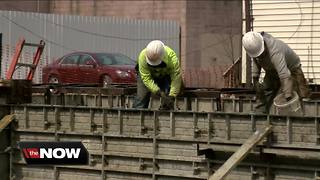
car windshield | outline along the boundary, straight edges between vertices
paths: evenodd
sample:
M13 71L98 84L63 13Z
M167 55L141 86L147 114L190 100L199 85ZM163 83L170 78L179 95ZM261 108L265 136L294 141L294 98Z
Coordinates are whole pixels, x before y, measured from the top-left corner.
M124 55L120 54L112 54L98 53L100 54L96 54L97 59L101 64L106 65L135 65L135 61L134 61L128 57Z

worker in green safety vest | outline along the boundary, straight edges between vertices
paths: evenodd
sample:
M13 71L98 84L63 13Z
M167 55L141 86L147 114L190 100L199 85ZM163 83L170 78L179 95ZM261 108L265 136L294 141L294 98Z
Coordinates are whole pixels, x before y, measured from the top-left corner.
M302 70L299 56L286 44L282 41L265 32L252 32L245 33L242 39L243 46L248 54L253 60L252 67L253 84L257 93L257 102L256 111L265 113L269 113L270 108L278 91L281 90L288 103L293 97L293 91L296 91L300 98L300 99L309 97L310 92ZM261 68L265 70L266 73L262 84L259 83L259 79Z
M174 99L180 92L182 84L182 80L179 60L175 52L169 47L159 40L152 40L147 46L147 47L140 52L137 62L136 71L137 69L137 96L134 101L133 106L135 108L147 108L149 103L151 93L156 94L162 98L160 109L174 109Z

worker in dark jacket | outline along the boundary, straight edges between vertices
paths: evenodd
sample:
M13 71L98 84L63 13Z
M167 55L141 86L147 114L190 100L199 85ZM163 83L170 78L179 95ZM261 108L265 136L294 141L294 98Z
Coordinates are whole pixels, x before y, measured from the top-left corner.
M137 108L147 108L149 103L150 96L150 92L159 96L161 96L161 109L173 109L173 105L174 99L180 92L181 87L182 83L179 60L175 52L169 47L165 45L160 40L154 40L149 43L146 48L141 51L137 63L137 96L132 107Z
M243 45L247 53L253 59L252 70L253 84L257 92L257 100L258 102L256 110L261 112L268 113L273 102L274 97L276 96L279 89L284 93L285 98L289 101L293 98L293 91L297 92L300 98L309 97L309 91L306 80L302 71L300 59L296 53L286 44L282 41L273 37L269 34L264 32L259 33L255 32L247 32L242 38ZM262 84L259 83L259 79L261 68L263 68L266 73Z

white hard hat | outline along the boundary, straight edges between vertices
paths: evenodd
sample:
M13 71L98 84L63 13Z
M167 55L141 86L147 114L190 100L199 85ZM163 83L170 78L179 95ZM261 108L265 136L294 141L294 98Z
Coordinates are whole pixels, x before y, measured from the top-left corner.
M153 40L147 45L146 50L146 59L147 63L153 66L155 66L159 65L162 61L162 60L164 53L164 43L159 40Z
M253 58L257 57L263 53L264 49L264 41L262 35L259 33L250 31L243 35L242 42L245 49L248 55Z

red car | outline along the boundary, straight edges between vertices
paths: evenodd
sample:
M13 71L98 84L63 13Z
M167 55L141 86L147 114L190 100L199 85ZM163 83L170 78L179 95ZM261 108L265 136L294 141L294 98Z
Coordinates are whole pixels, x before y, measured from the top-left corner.
M68 54L48 65L43 68L43 72L42 77L43 83L68 84L68 83L85 84L98 83L104 87L109 84L114 83L128 84L132 84L136 83L135 61L126 56L121 54L109 53L100 53L78 52Z

